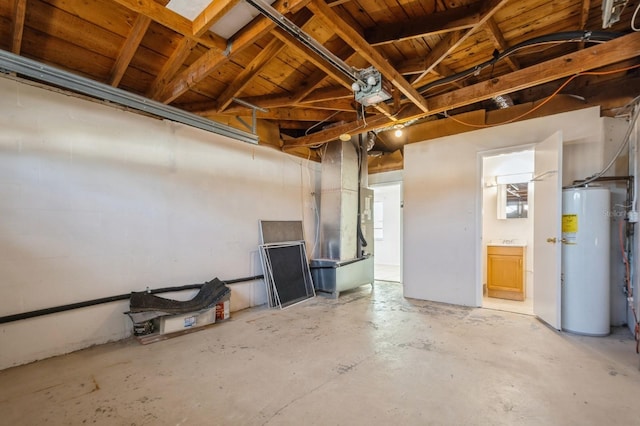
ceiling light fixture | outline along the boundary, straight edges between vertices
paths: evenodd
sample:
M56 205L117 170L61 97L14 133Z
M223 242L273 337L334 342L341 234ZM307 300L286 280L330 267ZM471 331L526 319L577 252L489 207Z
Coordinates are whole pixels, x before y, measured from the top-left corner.
M371 106L387 100L391 98L391 90L387 83L382 77L381 73L373 67L370 67L358 72L358 80L353 83L352 88L354 92L354 97L356 101L365 106Z
M399 128L395 130L394 134L396 137L400 137L404 134L403 133L402 129Z

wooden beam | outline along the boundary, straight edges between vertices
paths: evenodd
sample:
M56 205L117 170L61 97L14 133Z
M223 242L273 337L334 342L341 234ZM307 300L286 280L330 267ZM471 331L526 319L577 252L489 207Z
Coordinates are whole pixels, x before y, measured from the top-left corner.
M591 4L591 0L583 0L582 3L581 11L580 16L580 24L579 29L584 30L588 21Z
M230 55L241 50L254 43L277 26L269 19L260 15L249 25L246 26L236 33L230 40ZM277 0L272 6L280 13L284 15L288 13L295 13L302 9L310 0Z
M142 15L138 15L127 38L120 51L114 63L110 73L109 84L114 87L118 86L122 78L142 40L151 22L149 17Z
M112 0L120 5L147 17L156 22L180 34L190 38L194 38L203 45L213 49L222 51L226 49L227 43L225 39L209 31L203 34L199 37L194 37L193 32L193 25L191 21L176 13L153 0Z
M373 117L369 117L365 120L358 120L354 122L347 123L314 133L310 135L298 138L285 144L284 148L300 146L311 146L323 143L337 140L341 134L350 134L353 132L362 133L389 125L391 121L386 115L380 114Z
M347 76L340 72L334 67L328 63L325 59L302 44L292 36L279 28L278 28L273 31L274 36L278 38L287 45L299 55L303 57L320 69L334 80L350 90L352 81Z
M215 23L232 9L241 0L214 0L194 19L192 24L193 30L192 29L194 37L199 37L208 31Z
M509 46L504 37L502 32L499 28L494 18L492 16L486 23L487 33L491 39L494 45L498 50L502 52L509 48ZM507 56L505 60L512 70L515 71L521 68L518 59Z
M637 57L637 53L640 49L640 34L635 32L601 44L597 45L575 52L498 77L450 92L429 98L431 109L427 114L413 105L409 105L397 114L397 118L405 121L443 112L495 97L542 84L583 72L603 67ZM290 141L287 145L308 146L335 140L339 134L352 132L361 129L363 122L357 122L347 123L335 129L329 129ZM392 122L383 115L367 118L368 125L364 126L363 131L384 127Z
M582 30L585 30L588 21L591 3L591 1L589 0L583 0L581 8L579 28ZM585 43L580 41L578 49L584 49L585 45Z
M351 112L341 112L335 115L334 113L323 110L298 108L275 108L265 112L257 111L255 116L259 119L268 120L284 120L301 121L318 122L327 120L329 122L334 121L353 120L356 116L355 111ZM250 115L250 111L245 108L244 110L232 115L239 115L246 116ZM220 114L212 113L199 114L199 115L208 116L217 116Z
M463 42L490 19L500 8L506 4L509 0L489 0L483 5L478 22L471 28L467 30L460 30L449 33L442 42L438 43L427 56L424 60L424 70L413 82L414 85L426 75L438 64L457 49Z
M594 69L637 57L640 47L640 33L631 33L631 34L576 52L519 70L512 73L434 97L429 99L438 113L502 95L521 90Z
M320 101L294 105L294 106L299 107L318 109L337 111L354 112L358 109L354 105L355 101L352 99L333 99L328 101Z
M429 109L426 101L382 55L370 45L367 42L352 26L347 23L322 0L313 0L306 6L335 31L337 35L341 38L377 69L388 80L412 102L426 113Z
M158 95L165 89L170 80L178 71L192 50L198 44L195 40L187 37L183 37L170 57L165 63L153 82L147 92L147 97L153 99L157 99Z
M291 94L269 95L249 97L241 98L245 101L253 105L268 109L273 108L287 107L299 104L303 105L316 102L331 101L338 99L353 99L353 92L342 87L333 87L313 90L313 93L303 99L297 99L297 94ZM185 107L185 109L192 112L201 113L209 112L211 106L210 102L202 105L190 105ZM235 113L243 110L243 108L231 106L225 110L225 113Z
M222 52L214 52L210 50L193 63L188 69L179 74L160 91L154 99L164 103L170 103L191 88L196 85L219 67L243 50L252 45L259 39L275 28L275 24L271 21L261 16L256 19L253 24L246 26L230 39L228 51ZM308 0L279 0L273 5L282 15L293 10L299 10Z
M26 12L26 0L14 0L13 18L11 24L11 30L12 40L11 49L12 53L19 55L20 54L23 35L24 28L24 24Z
M327 76L322 70L317 70L305 79L304 87L294 94L294 102L296 103L307 97L309 95L324 81ZM345 62L349 60L355 53L352 48L345 43L341 47L333 51L334 54Z
M419 18L413 18L409 20L402 20L396 23L383 25L378 25L369 29L365 30L365 39L370 45L374 46L421 37L472 28L479 22L480 16L480 2L433 13Z
M188 68L180 73L170 82L163 87L156 97L159 101L167 104L173 101L181 95L197 84L212 72L226 62L227 56L222 52L211 49L206 52Z
M232 102L232 98L242 91L249 83L266 65L284 49L285 45L282 41L274 38L265 47L242 71L225 90L218 98L217 103L217 107L218 111L222 111Z

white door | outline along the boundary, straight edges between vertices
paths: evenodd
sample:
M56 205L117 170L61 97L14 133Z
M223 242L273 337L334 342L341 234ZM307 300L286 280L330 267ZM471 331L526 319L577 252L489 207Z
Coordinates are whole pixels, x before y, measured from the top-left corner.
M533 189L534 194L533 213L534 228L533 289L533 309L536 316L556 329L561 329L561 241L562 187L562 135L559 131L535 146Z

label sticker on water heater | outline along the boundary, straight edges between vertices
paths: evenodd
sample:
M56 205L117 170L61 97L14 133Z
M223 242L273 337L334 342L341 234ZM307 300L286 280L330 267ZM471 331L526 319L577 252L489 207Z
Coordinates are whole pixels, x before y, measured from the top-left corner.
M567 214L562 216L562 233L578 233L578 214Z

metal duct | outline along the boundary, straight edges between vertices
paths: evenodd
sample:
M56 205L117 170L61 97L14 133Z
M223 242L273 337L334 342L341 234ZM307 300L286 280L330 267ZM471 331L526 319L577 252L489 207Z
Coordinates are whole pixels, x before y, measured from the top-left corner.
M340 261L355 259L357 255L358 182L358 161L356 149L352 141L348 140L344 142L335 142L328 144L322 163L321 193L320 236L320 256L325 259L332 259Z

